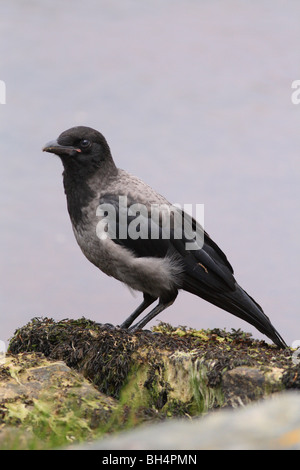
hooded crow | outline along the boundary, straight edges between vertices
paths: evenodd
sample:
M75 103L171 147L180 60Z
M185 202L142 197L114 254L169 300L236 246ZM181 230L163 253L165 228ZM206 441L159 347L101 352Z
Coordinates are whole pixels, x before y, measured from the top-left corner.
M236 282L232 268L224 253L203 229L199 223L181 209L170 204L167 200L138 178L115 166L108 143L101 133L88 127L78 126L65 131L54 141L47 143L43 150L58 155L64 167L63 180L68 210L76 240L87 259L102 271L126 284L131 288L143 292L143 302L120 326L134 332L142 328L151 320L174 302L180 289L190 292L227 311L251 324L268 337L280 348L286 348L286 344L256 301L245 292ZM132 326L133 322L157 299L157 304L150 312Z

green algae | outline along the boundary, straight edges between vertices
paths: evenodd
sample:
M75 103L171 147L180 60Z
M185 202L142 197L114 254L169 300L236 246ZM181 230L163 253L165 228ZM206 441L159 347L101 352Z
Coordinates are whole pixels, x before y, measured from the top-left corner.
M12 379L17 383L31 366L27 355L34 352L35 367L39 368L45 356L48 362L62 361L73 370L79 372L82 380L88 379L100 397L77 397L75 391L81 387L80 383L67 386L69 393L58 397L57 393L63 388L63 379L51 387L44 396L30 398L23 394L0 409L0 443L2 429L21 428L36 440L36 447L51 448L80 440L86 440L138 426L143 423L179 417L193 418L214 409L254 399L296 384L297 371L293 369L290 350L283 351L262 341L252 339L250 335L239 330L230 332L218 329L210 330L197 330L181 326L177 328L163 322L151 331L140 331L133 335L124 330L96 323L86 319L54 321L48 318L35 318L25 326L17 330L10 343L9 350L17 358L21 358L24 351L23 363L15 364L10 370L4 367L0 368L0 384ZM246 377L252 387L251 395L242 387ZM240 396L232 396L233 388Z

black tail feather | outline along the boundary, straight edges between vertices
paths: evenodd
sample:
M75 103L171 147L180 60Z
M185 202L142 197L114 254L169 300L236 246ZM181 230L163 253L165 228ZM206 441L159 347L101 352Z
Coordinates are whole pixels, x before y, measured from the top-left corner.
M269 318L265 314L259 304L251 297L238 285L235 291L224 295L226 299L228 296L228 307L235 310L227 310L256 327L259 331L267 336L280 348L287 348L287 345L283 339L272 324Z
M210 290L206 288L202 289L200 283L194 279L188 276L185 280L183 289L200 297L238 317L251 324L268 337L280 348L287 348L287 345L283 339L273 326L268 318L265 314L260 306L237 284L235 290L227 290L222 292Z

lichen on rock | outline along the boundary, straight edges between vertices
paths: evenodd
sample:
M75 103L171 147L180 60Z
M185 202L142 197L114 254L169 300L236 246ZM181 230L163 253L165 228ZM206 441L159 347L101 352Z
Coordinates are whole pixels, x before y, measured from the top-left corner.
M234 330L230 333L225 330L196 330L185 327L175 327L162 323L150 331L140 331L132 335L128 331L106 325L100 325L87 319L54 321L48 318L36 318L17 331L10 342L9 351L15 361L10 371L0 367L0 393L7 380L14 380L14 387L19 387L19 393L24 389L24 376L36 377L44 366L45 383L52 378L55 382L47 389L52 390L55 403L61 403L62 415L75 406L74 416L81 422L82 414L77 415L76 403L85 403L85 399L76 397L76 386L67 386L76 402L71 405L68 397L61 394L67 379L62 379L55 367L67 368L69 372L76 374L84 381L78 388L82 389L88 384L96 395L89 403L86 413L88 425L86 430L82 429L82 436L91 436L89 430L96 429L99 434L110 433L135 426L140 423L184 416L195 417L214 409L244 405L297 383L295 370L291 360L291 350L283 351L262 341L252 339L249 334ZM48 397L37 404L35 396L30 399L24 392L18 399L19 408L2 401L2 423L11 424L19 412L23 422L29 419L30 406L39 406L42 415L45 402L53 400ZM19 358L25 361L26 357L36 361L35 372L31 365L17 366ZM57 415L50 407L45 414ZM18 381L21 375L23 380L21 390ZM43 361L49 361L51 365L45 365Z
M63 442L68 443L74 440L88 439L100 433L93 433L102 423L107 421L116 405L115 400L99 392L80 374L72 370L62 361L52 361L48 359L41 353L22 353L15 355L7 355L0 367L0 448L5 446L5 442L26 448L31 444L38 447L48 441L50 446ZM13 432L13 428L26 430L25 437L20 433Z

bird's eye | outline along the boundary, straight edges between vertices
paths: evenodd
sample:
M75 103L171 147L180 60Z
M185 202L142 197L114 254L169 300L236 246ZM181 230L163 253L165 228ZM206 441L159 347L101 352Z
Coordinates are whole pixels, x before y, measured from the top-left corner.
M90 141L86 139L82 139L80 142L80 147L84 150L88 149L91 145L91 142Z

